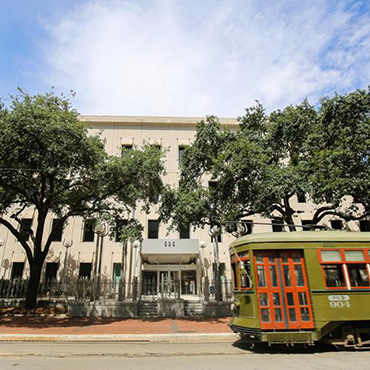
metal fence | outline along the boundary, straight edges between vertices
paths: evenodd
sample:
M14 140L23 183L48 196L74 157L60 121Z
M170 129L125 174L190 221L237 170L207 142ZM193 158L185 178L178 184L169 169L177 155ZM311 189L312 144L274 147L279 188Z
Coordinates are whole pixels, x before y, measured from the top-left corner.
M184 290L179 280L171 280L158 282L157 280L144 280L140 282L135 277L132 282L128 283L121 280L99 279L69 279L65 281L60 281L53 279L41 282L39 286L38 297L45 299L56 299L74 301L119 301L128 300L137 301L141 299L147 300L190 298L190 296L202 300L216 300L216 288L214 281L205 279L197 288L196 294L186 294L190 292ZM11 299L16 299L25 298L28 284L28 280L15 279L13 280L4 280L0 279L0 298ZM232 301L232 284L230 280L220 281L221 299L224 301Z

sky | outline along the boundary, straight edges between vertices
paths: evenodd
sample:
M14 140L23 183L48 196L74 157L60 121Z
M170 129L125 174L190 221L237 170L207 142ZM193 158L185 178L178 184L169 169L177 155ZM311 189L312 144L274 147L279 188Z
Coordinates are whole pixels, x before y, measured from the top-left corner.
M283 108L290 104L297 104L307 97L312 104L317 104L320 98L338 93L343 94L358 88L366 88L370 83L370 1L364 0L97 0L0 0L0 98L8 104L19 86L32 94L43 94L53 89L68 96L71 90L77 93L71 102L81 114L126 115L193 116L216 115L222 117L238 117L258 99L270 111Z

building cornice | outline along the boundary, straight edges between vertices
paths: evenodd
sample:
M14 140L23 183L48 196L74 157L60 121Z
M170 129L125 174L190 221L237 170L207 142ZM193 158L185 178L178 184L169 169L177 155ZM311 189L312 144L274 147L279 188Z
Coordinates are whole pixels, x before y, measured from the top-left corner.
M79 119L83 122L94 124L159 124L182 125L196 125L200 121L205 119L205 117L179 117L157 116L127 116L93 115L80 115ZM219 118L220 124L228 126L238 126L238 121L234 118Z

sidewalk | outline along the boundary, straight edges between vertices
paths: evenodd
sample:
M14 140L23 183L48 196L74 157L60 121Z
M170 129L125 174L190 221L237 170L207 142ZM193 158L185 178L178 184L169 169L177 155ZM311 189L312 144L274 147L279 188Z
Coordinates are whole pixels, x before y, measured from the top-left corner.
M175 319L150 318L146 319L121 319L97 318L35 317L0 317L0 341L20 340L55 341L119 341L142 340L148 341L205 340L231 340L237 337L231 331L227 324L230 320L223 318L219 319L199 318Z

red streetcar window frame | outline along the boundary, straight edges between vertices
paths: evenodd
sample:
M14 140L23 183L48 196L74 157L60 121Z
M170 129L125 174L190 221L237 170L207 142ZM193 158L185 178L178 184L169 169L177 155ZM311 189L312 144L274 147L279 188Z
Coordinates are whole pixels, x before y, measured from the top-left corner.
M347 290L366 289L370 290L370 286L353 287L351 284L350 286L351 289L348 289L346 272L349 270L345 271L344 265L355 264L366 264L364 265L370 264L370 258L369 253L367 248L323 248L317 250L319 262L320 263L326 289L331 290ZM341 264L342 271L345 281L345 286L339 287L328 287L327 284L324 269L324 265L338 265ZM366 261L347 261L345 257L345 251L362 251ZM321 255L321 251L340 251L341 260L335 261L324 261ZM370 282L370 275L368 269L367 270L369 280Z

